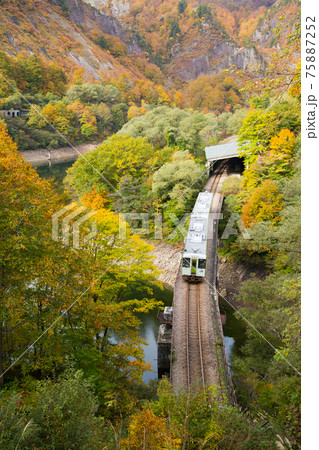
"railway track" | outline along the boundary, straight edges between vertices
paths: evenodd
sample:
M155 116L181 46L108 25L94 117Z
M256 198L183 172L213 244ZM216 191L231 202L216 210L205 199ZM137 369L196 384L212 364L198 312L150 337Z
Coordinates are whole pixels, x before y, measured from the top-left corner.
M186 372L187 386L190 387L193 383L198 387L202 386L204 388L209 382L209 376L206 372L212 361L207 361L207 355L211 355L209 332L209 326L207 322L207 316L205 306L206 299L204 293L202 282L197 284L193 284L187 283L186 287L185 310L184 309L185 319L186 349ZM228 163L226 160L219 166L211 180L205 188L214 194L216 192L221 179L227 169Z
M204 369L205 365L204 360L204 351L203 334L200 310L200 285L189 284L187 289L186 310L186 334L187 340L186 344L187 346L186 352L187 364L187 380L188 388L193 383L202 384L205 389L205 373Z
M209 181L206 186L206 190L214 194L217 190L222 176L223 176L229 165L229 161L223 161L213 174L213 175Z
M218 291L215 290L214 294L214 300L212 304L214 327L216 331L216 336L221 344L219 348L219 353L218 357L220 362L222 376L229 403L235 405L237 402L231 375L229 368L224 340L223 329L220 316L218 297ZM211 192L216 193L221 179L229 167L229 161L224 161L219 167L215 173L211 187ZM215 231L214 235L211 252L213 256L212 278L211 283L216 286L216 275L218 270L217 265L217 234ZM222 200L222 195L218 207L218 212L221 212ZM218 225L218 221L214 222L214 227Z

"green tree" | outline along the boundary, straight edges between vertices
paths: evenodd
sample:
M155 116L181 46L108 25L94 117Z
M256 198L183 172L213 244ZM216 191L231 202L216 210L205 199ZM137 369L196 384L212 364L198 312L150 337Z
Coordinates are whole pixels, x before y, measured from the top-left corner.
M222 190L223 194L227 197L231 195L236 195L240 191L241 181L241 177L234 175L232 175L227 178L223 183Z
M79 100L83 103L93 103L98 104L102 102L111 104L118 103L121 98L121 94L119 90L115 87L111 85L104 86L99 84L86 83L82 85L74 85L69 88L66 94L66 97L69 101L74 102Z
M180 14L184 13L187 8L188 5L186 0L180 0L177 6L178 12L178 14Z
M181 35L181 31L179 25L179 23L175 20L171 22L169 37L174 39L176 36L180 36Z
M242 126L243 121L246 117L248 114L248 109L243 109L239 108L234 111L233 115L229 117L227 124L227 133L232 136L233 135L237 135L239 131Z
M68 0L49 0L53 3L61 7L62 11L67 15L69 15L70 11L69 8L67 1Z
M216 414L218 409L217 402L217 392L213 387L204 391L194 387L188 390L182 390L174 391L173 386L165 379L160 382L158 390L158 401L152 404L152 409L156 415L166 418L175 438L179 440L183 448L200 448L208 437L211 444L216 444L221 439L223 432L222 428L219 426L218 421L213 419Z
M14 94L7 97L3 103L4 109L21 109L23 103L21 97L18 93L14 93Z
M32 433L33 435L34 425L31 420L27 418L27 414L23 410L23 400L22 395L11 392L6 392L2 390L0 394L0 446L3 448L18 448L19 445L23 445L29 437Z
M97 43L100 47L106 50L107 48L107 41L104 35L100 35L98 38Z
M118 132L118 135L129 135L133 137L141 136L147 138L154 146L163 148L167 145L173 146L178 145L182 150L186 150L195 156L204 159L204 150L203 152L204 142L202 136L205 136L204 131L210 126L214 127L217 121L214 115L195 112L194 113L176 108L171 108L167 106L160 106L142 116L133 118Z
M86 159L79 158L75 163L68 171L66 179L66 184L80 196L93 191L93 187L96 185L99 191L109 192L113 196L117 196L116 190L119 183L125 177L131 176L138 180L144 179L152 170L152 165L151 160L153 153L153 147L149 144L145 138L133 138L126 136L118 136L114 135L96 149L86 154ZM92 167L99 167L98 174Z
M169 206L180 215L186 212L193 204L195 198L206 179L203 167L196 163L192 157L185 151L178 151L173 155L172 162L165 164L157 171L153 174L152 189L153 195L159 200L161 205ZM169 210L165 210L165 214Z
M200 3L196 11L197 17L199 18L203 18L203 17L207 18L207 19L211 17L211 8L205 4Z
M119 103L121 104L113 105L111 108L111 113L113 125L113 131L116 132L121 129L126 122L127 120L128 106L124 103Z
M0 396L0 415L2 419L0 426L0 442L3 448L16 448L20 447L27 448L59 448L63 449L72 448L97 448L103 445L106 435L102 418L97 416L98 402L93 393L92 387L80 371L69 370L57 381L47 380L36 384L34 392L19 394L4 391Z
M196 385L186 390L174 390L173 386L165 379L160 382L158 389L158 400L152 403L151 407L155 415L166 420L166 430L163 434L163 441L169 437L174 439L170 442L172 448L207 449L221 448L219 449L242 448L275 449L278 437L279 428L262 427L262 421L259 417L253 420L247 415L242 414L239 409L225 405L221 407L215 387L210 387L204 391ZM146 428L147 423L143 423Z
M83 374L79 371L75 373L71 371L63 376L58 382L48 381L42 382L37 388L33 401L34 405L30 414L37 430L31 444L39 447L44 446L47 448L96 448L102 445L104 436L102 419L96 416L99 404L92 391L92 386L83 378Z

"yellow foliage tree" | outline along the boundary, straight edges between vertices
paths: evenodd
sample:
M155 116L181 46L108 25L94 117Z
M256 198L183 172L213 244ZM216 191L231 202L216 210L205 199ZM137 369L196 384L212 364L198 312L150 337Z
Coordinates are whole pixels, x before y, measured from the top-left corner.
M28 125L34 128L38 128L39 129L44 128L47 124L47 120L46 122L45 117L43 114L41 107L37 105L32 105L28 118Z
M52 126L57 130L67 136L70 134L70 127L72 120L74 116L72 113L63 102L58 102L54 105L49 104L43 108L42 112L45 117Z
M170 449L172 450L180 448L180 440L174 440L167 428L166 419L158 417L149 409L143 409L142 411L134 415L129 426L129 436L123 443L133 450L148 449L156 450L165 449Z
M133 105L129 108L127 116L128 120L130 120L135 117L139 117L139 116L143 115L142 109L135 105ZM146 110L143 108L145 112L144 115L146 112Z
M273 137L270 142L270 149L269 156L272 158L276 158L277 155L281 155L281 158L291 157L293 153L293 149L296 143L296 140L294 135L290 130L286 129L282 129L277 136Z
M272 180L268 180L254 190L247 204L243 206L242 213L242 219L246 227L251 227L255 223L269 220L277 223L280 219L280 212L283 206L283 201L282 196L277 187L276 183Z

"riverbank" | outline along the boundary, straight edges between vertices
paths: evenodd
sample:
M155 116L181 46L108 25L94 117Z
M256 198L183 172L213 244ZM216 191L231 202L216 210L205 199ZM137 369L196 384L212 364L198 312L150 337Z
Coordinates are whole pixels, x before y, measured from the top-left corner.
M228 261L226 257L219 257L219 291L221 296L231 305L236 309L241 306L238 297L241 286L244 282L253 277L261 280L265 278L267 272L264 267L255 264L241 263L232 263Z
M75 161L79 156L84 154L98 147L102 143L93 143L89 144L84 144L72 147L71 146L63 147L56 149L44 149L32 150L26 151L21 153L27 162L32 164L33 167L50 166L54 164L58 164L70 162Z
M156 245L152 241L151 245L156 248L151 253L155 258L154 263L157 268L162 272L158 280L173 287L174 287L180 264L182 252L182 247L177 245L162 243L162 242Z

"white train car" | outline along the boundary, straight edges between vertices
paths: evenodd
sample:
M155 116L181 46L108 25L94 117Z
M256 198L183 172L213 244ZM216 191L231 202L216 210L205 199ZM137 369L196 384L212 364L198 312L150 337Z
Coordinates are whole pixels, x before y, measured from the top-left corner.
M210 212L213 196L213 194L208 192L203 192L199 194L192 213L191 215L189 227L184 249L182 263L182 277L191 282L199 282L204 278L206 273L207 235Z

